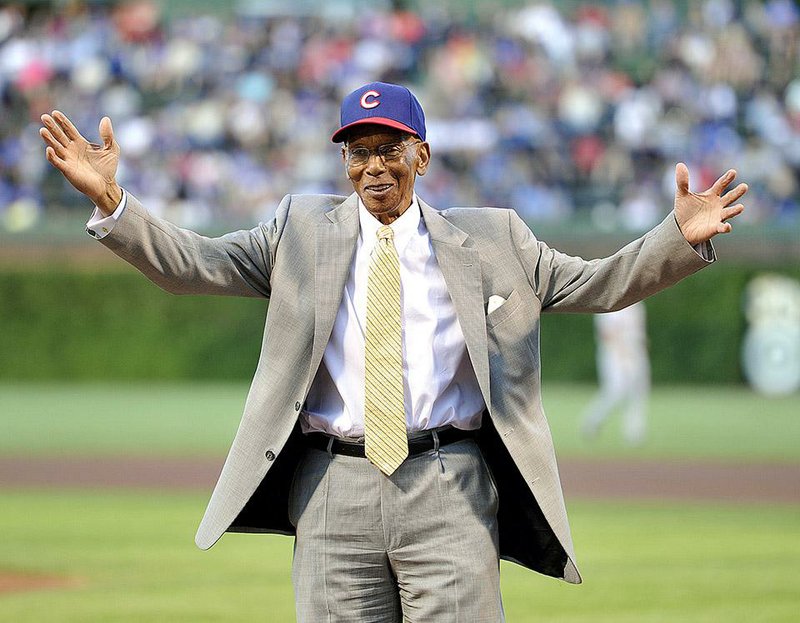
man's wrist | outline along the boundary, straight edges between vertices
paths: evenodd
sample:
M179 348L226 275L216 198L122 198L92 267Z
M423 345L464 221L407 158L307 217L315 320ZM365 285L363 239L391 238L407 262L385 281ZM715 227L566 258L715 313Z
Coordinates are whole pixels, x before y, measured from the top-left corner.
M122 188L115 182L107 185L104 193L99 197L94 200L96 206L104 216L110 216L118 207L122 199Z

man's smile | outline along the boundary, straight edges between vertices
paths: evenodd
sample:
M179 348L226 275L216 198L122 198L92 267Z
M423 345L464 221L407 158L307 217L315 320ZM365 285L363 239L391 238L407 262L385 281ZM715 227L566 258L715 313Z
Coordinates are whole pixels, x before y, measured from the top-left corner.
M381 184L373 184L365 186L366 191L372 194L381 194L387 191L394 186L390 183L383 183Z

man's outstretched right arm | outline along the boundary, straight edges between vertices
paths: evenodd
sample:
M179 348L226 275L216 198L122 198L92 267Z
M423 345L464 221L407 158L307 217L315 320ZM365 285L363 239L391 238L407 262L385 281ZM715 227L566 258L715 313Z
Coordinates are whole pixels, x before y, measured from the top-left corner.
M130 263L163 289L176 294L206 294L270 297L270 279L276 244L288 210L289 198L282 201L275 220L247 231L234 232L218 238L209 238L176 226L147 212L135 198L121 189L115 179L121 149L115 141L110 119L103 117L99 129L103 145L93 144L86 140L63 113L55 111L50 115L43 115L40 134L46 145L46 158L78 190L88 197L97 207L93 220L114 215L107 232L95 232L95 237L116 254Z

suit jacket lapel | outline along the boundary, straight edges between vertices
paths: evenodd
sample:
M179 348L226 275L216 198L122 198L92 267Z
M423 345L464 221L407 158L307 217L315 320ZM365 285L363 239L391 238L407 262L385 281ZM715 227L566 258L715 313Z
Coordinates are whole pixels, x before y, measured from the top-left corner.
M425 224L429 232L437 261L444 278L463 332L468 352L485 402L487 406L491 404L488 359L488 351L480 259L477 250L468 246L471 240L468 234L456 227L423 201L419 200L420 207Z
M328 218L318 225L316 233L315 298L315 324L309 382L309 387L315 375L329 340L334 322L338 311L355 250L359 227L357 194L352 194L344 202L324 215Z

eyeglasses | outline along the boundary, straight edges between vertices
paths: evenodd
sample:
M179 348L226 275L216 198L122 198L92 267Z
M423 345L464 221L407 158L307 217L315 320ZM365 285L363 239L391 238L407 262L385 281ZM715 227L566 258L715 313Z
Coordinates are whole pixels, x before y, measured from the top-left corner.
M383 144L372 150L366 147L356 147L351 149L347 148L347 162L349 166L354 167L362 166L368 163L372 154L377 155L384 163L398 160L403 154L408 146L421 143L420 139L410 143L403 142Z

